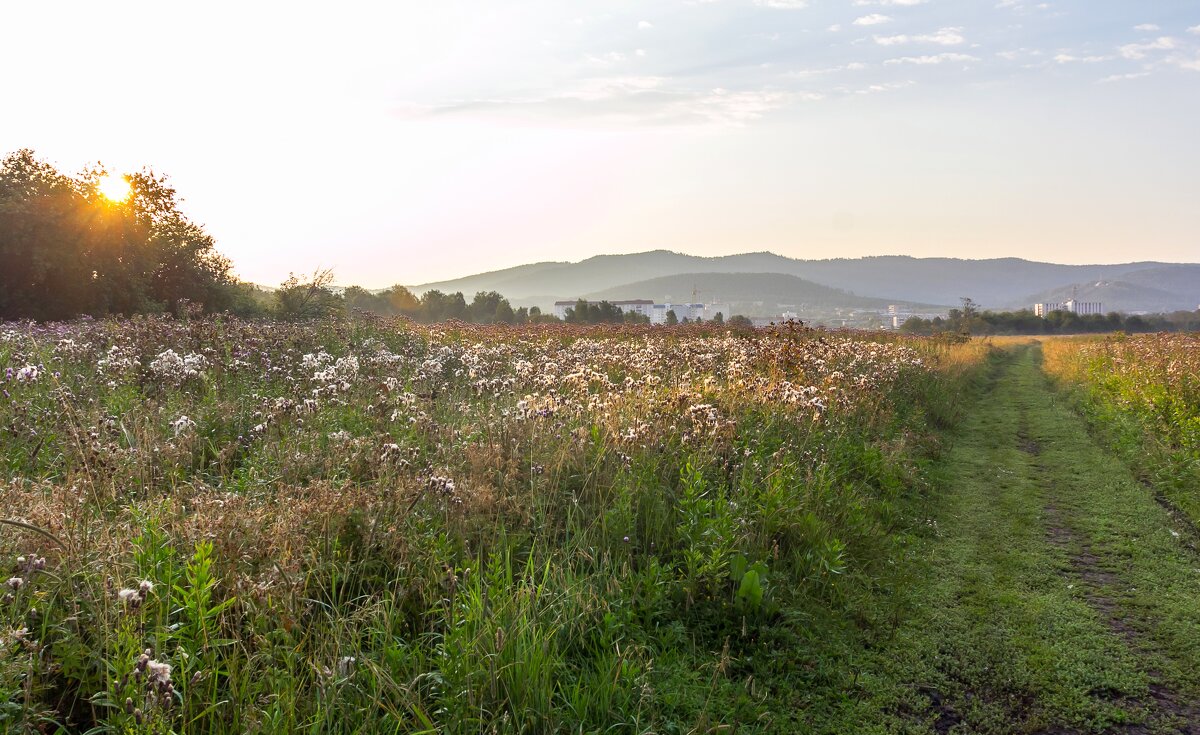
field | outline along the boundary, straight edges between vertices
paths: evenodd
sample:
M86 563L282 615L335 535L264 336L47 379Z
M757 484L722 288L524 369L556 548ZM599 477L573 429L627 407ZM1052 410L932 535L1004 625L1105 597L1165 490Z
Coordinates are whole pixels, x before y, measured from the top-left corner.
M785 326L771 331L720 327L432 326L367 317L301 323L159 318L0 326L1 557L9 568L0 606L0 727L4 732L221 733L617 733L898 733L1189 732L1200 725L1200 587L1194 517L1197 392L1196 339L1178 336L958 342Z
M1200 336L1193 334L1160 334L1052 341L1046 346L1046 370L1066 385L1076 388L1083 396L1082 404L1093 424L1109 435L1111 443L1140 464L1142 474L1188 514L1194 522L1200 523Z
M0 551L13 564L0 619L6 637L0 669L0 721L12 730L141 732L432 731L680 731L737 721L783 730L797 682L823 675L806 640L813 630L888 613L856 604L892 582L895 528L937 445L931 428L951 421L955 403L946 388L980 350L926 341L785 329L771 333L699 328L421 328L399 321L336 321L300 324L140 319L8 326L0 334L5 516Z

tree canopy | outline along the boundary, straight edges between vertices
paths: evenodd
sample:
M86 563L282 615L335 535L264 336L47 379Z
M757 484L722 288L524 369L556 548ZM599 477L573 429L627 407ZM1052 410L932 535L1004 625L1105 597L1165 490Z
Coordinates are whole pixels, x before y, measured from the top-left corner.
M932 335L940 334L1001 335L1075 334L1084 333L1176 331L1193 331L1200 328L1200 312L1175 312L1168 314L1128 315L1118 313L1079 315L1064 311L1052 311L1043 318L1028 310L1001 312L971 310L965 309L950 309L946 318L938 317L927 319L915 316L908 319L901 325L900 331L911 334Z
M100 165L73 177L65 175L24 148L0 160L0 319L62 319L81 315L125 314L170 310L187 301L212 311L231 307L239 297L229 261L217 252L212 237L180 211L178 195L165 178L147 170L124 176L130 192L123 200L108 199L100 189L107 172Z

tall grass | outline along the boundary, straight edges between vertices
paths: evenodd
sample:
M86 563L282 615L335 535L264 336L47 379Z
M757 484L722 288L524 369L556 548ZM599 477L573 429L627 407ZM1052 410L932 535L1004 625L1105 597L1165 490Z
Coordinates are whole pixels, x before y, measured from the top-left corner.
M1078 391L1086 416L1122 452L1139 466L1145 478L1160 489L1196 522L1200 522L1200 336L1194 334L1118 335L1112 337L1059 339L1048 342L1043 347L1045 368L1054 378Z
M747 731L787 731L792 665L805 660L804 641L828 625L861 624L896 572L893 532L923 485L923 464L938 451L933 427L954 422L957 393L987 347L791 328L770 332L702 328L420 328L401 321L359 320L286 325L225 320L140 320L0 327L2 477L0 559L13 567L0 607L0 729L12 732L693 732L738 723Z

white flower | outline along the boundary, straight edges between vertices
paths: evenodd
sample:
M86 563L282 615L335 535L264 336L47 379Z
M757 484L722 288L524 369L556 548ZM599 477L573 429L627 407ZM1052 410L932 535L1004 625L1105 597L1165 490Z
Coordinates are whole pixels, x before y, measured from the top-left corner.
M196 423L186 415L182 415L170 424L176 437L186 434L192 433L196 427Z
M150 370L158 377L169 383L179 385L191 378L199 377L201 373L207 366L207 359L202 355L195 353L189 353L183 356L179 355L172 350L168 349L155 357L149 365Z

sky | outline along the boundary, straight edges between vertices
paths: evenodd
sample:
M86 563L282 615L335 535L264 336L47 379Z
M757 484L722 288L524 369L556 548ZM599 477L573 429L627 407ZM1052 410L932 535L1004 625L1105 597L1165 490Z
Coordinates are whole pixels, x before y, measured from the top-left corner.
M405 0L401 2L50 2L1 4L0 155L25 147L70 173L99 160L112 172L150 168L171 178L188 215L207 229L244 279L273 286L293 273L333 267L338 283L375 287L427 282L525 263L664 248L703 256L767 250L800 259L896 254L980 258L1013 256L1064 263L1200 260L1200 2L1193 0L624 0Z

